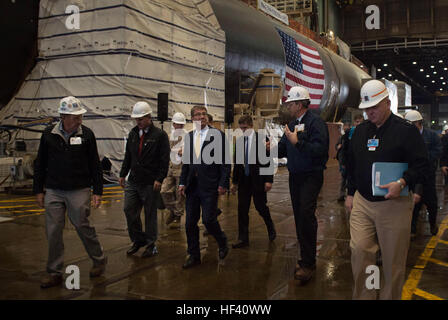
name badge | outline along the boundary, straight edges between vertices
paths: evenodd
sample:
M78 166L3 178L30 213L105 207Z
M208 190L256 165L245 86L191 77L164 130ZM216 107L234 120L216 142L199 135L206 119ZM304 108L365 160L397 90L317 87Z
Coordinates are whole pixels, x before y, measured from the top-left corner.
M305 129L305 125L303 124L299 124L295 126L295 130L296 128L298 132L304 131Z
M376 149L379 145L379 139L368 139L367 146L369 151L375 151Z
M70 140L70 145L80 145L82 144L82 140L81 137L71 137Z

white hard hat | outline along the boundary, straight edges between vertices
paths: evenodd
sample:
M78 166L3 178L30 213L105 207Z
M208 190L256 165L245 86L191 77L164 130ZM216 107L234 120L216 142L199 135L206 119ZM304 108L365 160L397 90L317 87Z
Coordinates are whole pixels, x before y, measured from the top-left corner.
M405 119L412 122L423 120L423 119L421 115L418 111L414 110L411 110L407 112L405 116Z
M61 99L59 104L59 108L58 112L61 114L65 114L78 115L84 114L87 110L83 108L80 101L76 98L72 96L68 96Z
M442 131L448 130L448 124L447 124L443 126L443 130Z
M299 86L294 86L289 90L287 100L284 102L287 103L292 101L309 100L310 100L310 98L308 90L306 88Z
M139 101L133 107L131 118L140 118L147 115L151 115L152 110L149 104L145 102Z
M361 102L358 109L365 109L376 106L380 101L389 96L388 91L386 87L381 81L377 80L370 80L364 84L361 88L360 97L361 95Z
M172 122L178 124L186 124L186 120L184 114L180 112L178 112L174 114L172 118Z

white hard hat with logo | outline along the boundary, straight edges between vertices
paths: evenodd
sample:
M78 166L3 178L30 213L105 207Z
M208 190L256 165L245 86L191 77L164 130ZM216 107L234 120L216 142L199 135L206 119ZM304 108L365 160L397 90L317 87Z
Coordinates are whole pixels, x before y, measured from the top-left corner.
M150 106L149 104L145 102L139 101L133 107L131 118L140 118L147 115L151 115L152 111Z
M410 110L410 111L406 113L405 118L407 120L413 122L423 120L423 119L421 115L418 111L414 110Z
M287 103L292 101L309 100L310 100L310 98L308 90L306 88L299 86L294 86L289 90L287 100L284 102Z
M178 112L174 114L172 118L172 122L178 124L186 124L186 120L184 114L180 112Z
M87 110L83 108L81 102L76 98L72 96L69 96L65 97L60 100L58 112L61 114L79 115L83 114L88 111Z
M365 109L376 106L380 102L384 99L389 96L388 91L386 87L381 81L377 80L370 80L364 84L361 88L361 93L360 91L361 98L361 102L358 109Z
M443 130L442 131L448 130L448 124L447 124L443 126Z

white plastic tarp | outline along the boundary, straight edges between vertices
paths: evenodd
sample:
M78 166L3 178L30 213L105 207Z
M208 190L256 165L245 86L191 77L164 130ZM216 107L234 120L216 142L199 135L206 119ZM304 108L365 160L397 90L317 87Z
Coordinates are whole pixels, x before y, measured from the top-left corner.
M189 120L192 105L205 105L216 121L224 121L224 86L225 36L207 0L160 0L152 1L130 0L41 0L39 22L39 55L37 64L11 102L0 111L1 123L23 124L39 119L50 117L58 117L57 108L59 100L64 96L73 95L80 99L88 111L84 117L84 124L93 130L97 138L101 159L105 156L112 161L114 175L118 174L124 154L125 139L129 131L135 124L129 117L133 105L140 100L148 101L153 110L153 117L157 119L157 94L167 91L169 99L169 118L176 112L183 112ZM16 138L26 140L28 150L36 150L40 134L20 130ZM79 7L79 29L68 30L66 21L75 17L65 13L69 4Z

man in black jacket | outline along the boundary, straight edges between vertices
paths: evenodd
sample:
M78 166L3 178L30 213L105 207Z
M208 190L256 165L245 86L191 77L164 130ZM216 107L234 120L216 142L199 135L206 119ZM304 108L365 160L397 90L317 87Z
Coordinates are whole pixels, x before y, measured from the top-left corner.
M103 190L102 181L102 171L97 149L96 140L93 132L88 128L82 125L82 114L86 112L79 100L74 97L70 96L61 99L59 110L61 121L45 130L41 137L38 154L34 164L34 183L33 188L38 205L46 208L46 231L49 248L47 267L47 275L41 280L41 287L46 288L62 284L62 275L64 248L63 241L63 232L65 221L65 210L76 230L89 256L93 261L93 267L90 272L90 277L98 277L104 272L107 261L94 229L89 223L88 217L90 213L91 186L93 186L93 197L92 201L95 208L99 207Z
M365 271L376 263L377 251L381 249L384 281L380 286L379 299L401 299L406 270L406 262L410 239L411 220L413 204L413 200L410 194L406 196L399 196L406 185L416 191L416 185L424 182L424 178L428 171L427 152L422 138L415 126L392 114L391 110L388 90L382 82L377 80L370 80L361 87L361 101L359 108L365 110L368 120L358 126L354 132L349 147L347 167L348 190L345 206L350 215L350 234L351 260L354 282L353 299L377 299L377 289L367 286L369 273ZM373 195L372 186L372 165L377 162L387 162L406 163L409 167L398 180L379 186L387 192L384 196Z
M278 145L278 158L287 157L287 165L289 173L289 185L298 242L299 242L301 259L297 261L294 277L302 285L306 284L313 276L316 266L317 231L318 225L315 213L317 205L317 198L323 184L323 172L328 161L329 139L328 129L324 121L317 115L307 108L311 102L310 94L306 88L300 86L296 86L291 88L288 94L288 98L285 102L290 113L294 120L285 127L285 132Z
M438 231L437 221L437 216L438 204L436 186L436 172L439 160L442 155L442 143L437 133L430 129L424 128L422 123L423 119L421 114L417 110L412 110L406 113L405 118L416 126L422 136L428 151L428 157L430 168L429 174L426 178L425 182L423 185L423 193L420 201L417 202L414 207L413 212L411 228L411 240L413 240L416 236L418 217L422 204L425 204L429 214L430 231L432 235L436 235Z
M232 245L233 248L242 248L249 245L249 210L252 196L256 209L265 222L267 228L269 240L272 241L276 238L276 231L267 204L267 192L271 190L273 181L273 174L266 174L260 173L260 167L267 167L270 163L261 164L261 160L259 156L259 152L266 152L264 140L261 144L258 140L261 135L253 130L253 119L249 116L243 116L238 120L239 126L243 133L243 137L238 138L236 145L236 161L234 167L232 180L233 184L231 193L235 193L238 189L238 242ZM237 160L243 160L242 162Z
M120 173L119 183L125 190L124 210L127 221L129 235L133 245L127 252L129 255L137 252L141 247L146 246L146 248L142 255L143 258L155 256L158 253L156 245L157 235L157 201L163 180L167 176L170 158L170 146L168 136L164 131L154 126L151 117L151 107L145 102L138 102L134 105L131 117L135 119L137 124L130 132L128 138L126 146L125 156ZM145 221L145 232L142 231L142 225L140 217L142 207L144 207ZM125 178L130 172L127 184L125 186Z
M188 256L183 266L185 270L201 263L200 256L198 223L202 207L202 220L209 233L216 239L219 248L218 253L219 259L223 259L227 256L228 248L226 235L222 230L217 219L217 210L218 196L225 194L229 187L229 179L231 168L230 160L228 156L228 144L223 132L207 125L207 109L202 106L194 106L191 110L191 118L194 122L195 129L185 136L185 145L183 151L183 164L178 191L183 195L186 195L186 229L188 248Z

